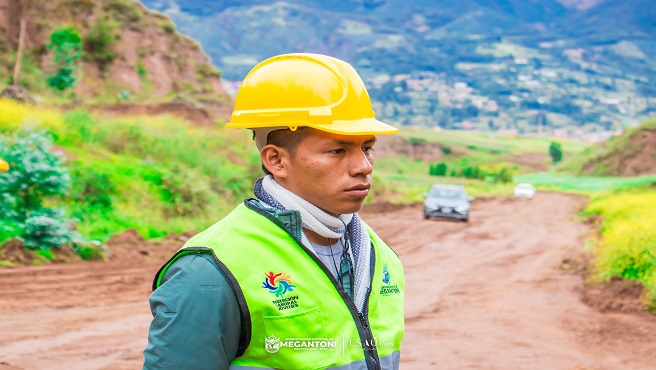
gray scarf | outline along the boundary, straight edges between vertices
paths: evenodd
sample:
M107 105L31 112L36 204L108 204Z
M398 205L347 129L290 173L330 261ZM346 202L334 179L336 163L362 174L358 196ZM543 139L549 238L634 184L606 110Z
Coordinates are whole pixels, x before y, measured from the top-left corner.
M254 186L254 194L263 202L280 211L287 210L300 211L304 229L309 229L327 238L336 239L342 238L347 230L350 237L351 248L349 248L350 257L354 262L354 301L359 312L363 310L369 284L371 249L370 239L362 221L356 213L340 215L336 217L332 216L276 183L270 174L257 180ZM316 253L304 232L302 238L303 246Z

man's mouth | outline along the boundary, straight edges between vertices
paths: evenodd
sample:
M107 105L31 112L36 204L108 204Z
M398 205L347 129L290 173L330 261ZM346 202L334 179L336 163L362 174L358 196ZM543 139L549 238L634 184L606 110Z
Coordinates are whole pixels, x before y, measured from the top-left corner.
M364 197L368 195L371 185L372 184L360 184L355 186L354 186L345 190L347 194L360 197Z

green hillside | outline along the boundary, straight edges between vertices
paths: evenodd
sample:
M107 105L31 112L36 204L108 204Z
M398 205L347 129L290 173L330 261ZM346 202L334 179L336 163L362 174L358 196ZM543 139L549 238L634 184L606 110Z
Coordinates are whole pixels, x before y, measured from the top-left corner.
M261 174L259 157L250 142L250 137L245 131L224 129L221 124L213 128L197 127L170 116L107 119L92 115L84 110L72 110L62 113L52 110L0 100L0 136L5 138L33 123L38 123L37 129L46 130L54 139L57 150L62 151L72 179L72 186L68 195L58 202L77 223L78 229L84 236L101 240L126 229L134 228L146 237L157 237L169 233L204 228L220 218L238 202L251 194L252 180Z

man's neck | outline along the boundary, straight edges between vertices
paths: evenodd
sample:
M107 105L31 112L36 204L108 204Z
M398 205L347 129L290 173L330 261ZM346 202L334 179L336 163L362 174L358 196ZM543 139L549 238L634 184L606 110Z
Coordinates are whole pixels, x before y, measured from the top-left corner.
M303 231L307 237L310 242L316 244L320 245L329 246L333 245L337 243L338 239L330 238L325 237L313 231L306 228L304 228Z

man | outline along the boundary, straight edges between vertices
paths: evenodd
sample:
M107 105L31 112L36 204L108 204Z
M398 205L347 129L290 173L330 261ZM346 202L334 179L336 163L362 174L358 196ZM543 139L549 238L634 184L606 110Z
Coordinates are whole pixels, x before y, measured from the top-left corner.
M397 133L397 129L376 120L363 82L350 65L338 59L315 54L291 54L270 58L257 65L246 77L237 95L235 109L228 127L252 129L266 175L255 182L254 191L258 199L249 199L216 224L191 239L157 274L150 300L153 315L145 357L144 369L255 369L259 368L304 369L330 368L349 369L398 369L400 359L400 346L404 330L403 311L404 273L398 256L355 214L362 206L371 186L375 135Z

